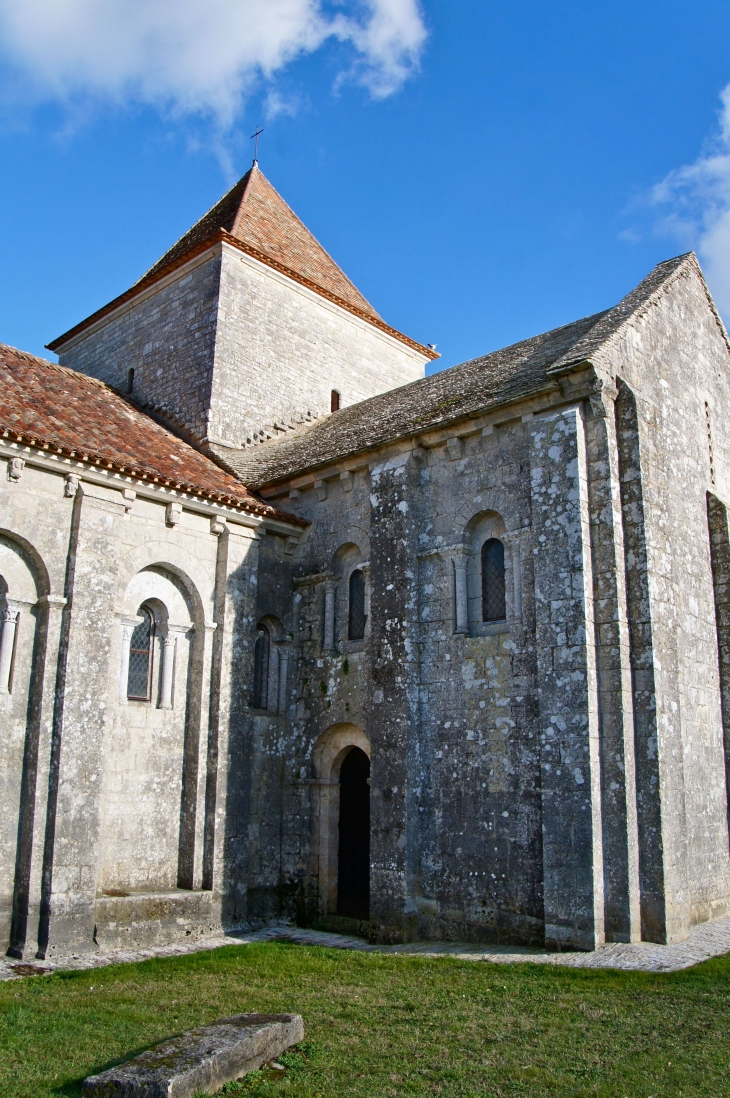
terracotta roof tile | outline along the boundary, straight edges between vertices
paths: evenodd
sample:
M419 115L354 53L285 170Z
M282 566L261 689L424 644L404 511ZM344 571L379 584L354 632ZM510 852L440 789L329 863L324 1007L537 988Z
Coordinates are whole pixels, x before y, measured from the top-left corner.
M290 519L255 496L236 478L133 406L102 382L0 343L0 436L76 458L156 483L237 507L258 515Z
M435 352L386 324L275 190L255 165L246 175L128 290L47 345L50 350L57 351L71 339L215 243L228 243L374 325L432 360L439 357Z
M236 240L262 253L317 286L341 299L370 317L379 319L377 313L286 203L258 168L254 167L151 268L141 281L159 272L198 245L223 230Z

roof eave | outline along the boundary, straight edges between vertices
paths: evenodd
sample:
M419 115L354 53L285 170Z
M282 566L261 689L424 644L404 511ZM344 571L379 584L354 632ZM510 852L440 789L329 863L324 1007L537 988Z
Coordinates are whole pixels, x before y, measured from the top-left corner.
M61 456L77 460L89 465L95 465L111 471L132 477L136 480L201 497L211 502L232 507L263 519L269 518L292 523L299 526L308 525L305 520L281 511L269 504L255 499L248 501L224 492L213 492L200 486L182 481L177 481L151 469L146 470L131 464L124 464L81 447L71 447L45 438L34 432L21 431L12 427L0 425L0 439L9 440L40 451L52 452Z
M218 243L224 243L248 255L368 323L432 361L440 358L439 354L388 325L377 316L373 316L322 287L257 249L238 239L223 229L219 229L197 245L193 246L169 264L146 276L129 289L63 334L47 344L46 348L54 352L60 351L63 346L146 290Z

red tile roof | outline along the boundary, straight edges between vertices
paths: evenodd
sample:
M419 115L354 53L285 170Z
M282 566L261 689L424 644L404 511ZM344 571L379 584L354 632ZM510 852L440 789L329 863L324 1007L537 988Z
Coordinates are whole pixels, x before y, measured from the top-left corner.
M207 457L151 419L102 382L0 343L0 437L36 447L129 475L135 478L240 508L257 515L275 517L298 524L297 519L278 511L247 490L242 483Z
M378 314L343 272L255 165L248 173L148 271L142 280L163 270L191 249L214 235L217 230L223 230L237 242L247 245L307 280L311 284L332 294L371 318L379 319Z
M243 251L367 321L431 359L440 357L432 351L387 325L285 202L255 164L230 191L205 215L130 289L65 333L48 344L49 349L55 351L85 329L216 242L224 242Z

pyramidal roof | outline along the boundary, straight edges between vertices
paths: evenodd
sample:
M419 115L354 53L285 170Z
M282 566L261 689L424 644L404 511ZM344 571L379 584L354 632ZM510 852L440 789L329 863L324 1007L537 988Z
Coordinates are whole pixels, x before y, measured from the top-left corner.
M281 197L255 164L233 188L186 233L128 290L47 345L50 350L58 351L68 342L152 285L216 243L222 242L240 250L372 324L432 360L439 357L437 353L393 328L384 321Z
M223 231L236 242L244 245L324 291L338 298L372 318L380 319L377 313L282 198L254 162L252 167L232 189L182 237L139 281L145 281L178 261L190 251Z

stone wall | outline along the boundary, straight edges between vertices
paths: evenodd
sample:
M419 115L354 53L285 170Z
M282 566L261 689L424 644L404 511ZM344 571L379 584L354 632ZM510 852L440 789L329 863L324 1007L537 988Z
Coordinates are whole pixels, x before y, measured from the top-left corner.
M210 436L233 445L243 444L265 425L300 421L309 413L329 413L332 389L339 391L342 407L423 377L426 358L422 354L311 291L244 254L224 245L210 425Z
M261 716L272 767L280 766L285 785L270 817L263 785L256 828L279 826L281 856L258 848L257 902L274 910L274 861L280 864L278 909L331 918L336 909L331 852L334 770L322 771L323 744L367 743L372 758L371 909L375 934L541 942L560 948L593 948L605 939L671 941L683 937L691 924L726 912L730 893L725 765L715 601L723 598L722 576L713 583L706 493L727 500L727 348L697 273L674 280L607 345L595 362L565 368L549 397L403 443L289 480L266 494L313 523L293 560L292 606L287 608L286 576L259 591L258 615L275 614L292 634L297 673L289 678L287 719ZM479 620L477 563L480 543L491 534L503 538L507 569L507 621L489 626ZM359 643L345 641L346 575L337 568L351 544L367 562L372 633ZM336 588L334 644L327 642L327 591ZM466 574L463 610L458 608L461 573ZM716 572L724 552L716 536Z
M102 380L122 392L128 392L129 370L134 370L133 393L136 400L161 408L200 439L209 435L210 399L217 323L221 260L219 248L205 254L136 297L71 340L59 350L59 363Z
M425 936L591 949L605 941L675 941L695 923L726 913L730 895L727 764L727 515L730 487L728 348L696 269L686 265L603 342L591 361L570 362L513 403L297 474L266 489L266 495L311 524L297 543L280 524L211 523L212 507L185 505L180 523L166 523L166 493L149 488L132 499L98 471L65 496L67 468L38 455L16 480L0 469L2 599L21 603L12 696L0 699L10 717L0 835L5 923L17 950L53 951L98 941L149 940L186 929L286 916L305 922L337 918L339 766L354 745L371 757L371 917L366 929L381 940ZM123 631L144 600L161 605L160 630L177 629L173 710L145 709L119 695ZM221 308L219 348L231 371L210 398L224 419L256 381L245 354L245 320ZM481 546L498 538L505 550L505 620L481 620ZM277 316L289 307L275 297L286 284L235 256L231 296L239 305L266 291ZM363 638L347 638L349 578L355 568L365 575L367 621ZM259 627L269 642L266 703L253 708L254 642ZM334 381L335 340L319 359L325 394ZM285 361L286 326L271 316L267 338ZM263 341L250 359L264 373Z
M707 492L727 502L730 489L727 412L730 402L727 344L698 274L686 269L663 291L659 299L629 322L606 353L606 364L619 381L617 424L625 455L621 476L624 519L630 542L627 574L634 639L634 707L637 735L637 788L642 886L642 925L647 938L672 940L685 934L688 926L726 911L729 892L727 807L717 635L707 510Z
M123 478L25 449L20 477L9 477L9 459L0 461L0 601L4 619L19 610L8 693L0 693L6 731L0 758L0 930L15 956L45 956L106 946L160 942L183 934L199 936L246 919L248 808L244 777L250 770L249 716L246 689L251 677L260 519L189 499L170 518L170 493ZM126 671L131 634L145 605L155 617L149 701L128 699ZM283 557L284 537L270 538Z
M244 445L267 425L302 422L309 416L329 413L332 389L340 392L341 407L422 377L426 356L254 259L225 245L218 245L136 297L65 344L58 353L61 364L97 377L123 392L128 391L129 371L134 369L133 392L135 399L161 411L173 425L180 424L198 438L235 446Z

